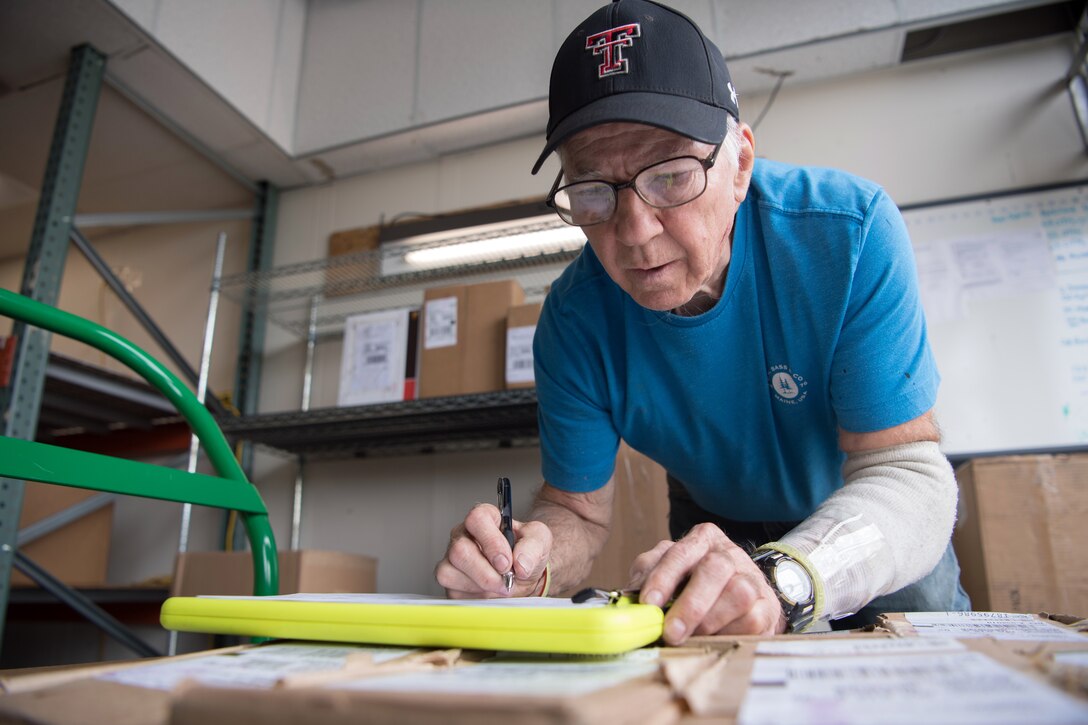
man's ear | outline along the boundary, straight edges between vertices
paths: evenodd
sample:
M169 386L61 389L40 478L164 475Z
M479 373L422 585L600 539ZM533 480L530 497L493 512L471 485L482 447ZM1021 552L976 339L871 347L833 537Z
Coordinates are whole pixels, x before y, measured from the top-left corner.
M748 124L741 122L739 126L740 142L740 151L738 159L738 167L734 182L734 195L738 204L746 197L755 159L755 144L753 131Z

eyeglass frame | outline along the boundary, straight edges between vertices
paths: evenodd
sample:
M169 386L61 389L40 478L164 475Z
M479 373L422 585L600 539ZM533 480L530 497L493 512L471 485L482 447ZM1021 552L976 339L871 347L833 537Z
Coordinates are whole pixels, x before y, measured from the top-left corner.
M600 179L589 179L573 182L560 187L559 184L565 171L560 170L544 203L556 212L560 219L569 225L581 227L594 226L611 220L615 215L618 208L619 192L629 187L642 202L653 208L660 209L676 208L692 202L704 194L709 183L708 172L715 164L723 142L719 142L707 157L701 158L690 154L686 154L661 160L648 165L639 170L626 182L615 183ZM656 166L688 158L695 160L700 164L704 174L704 187L696 196L683 202L666 206L655 205L643 197L635 183L638 177L644 172ZM578 185L588 183L604 184L613 190L613 209L608 217L589 224L577 224L564 218L557 208L554 202L556 194L563 190Z

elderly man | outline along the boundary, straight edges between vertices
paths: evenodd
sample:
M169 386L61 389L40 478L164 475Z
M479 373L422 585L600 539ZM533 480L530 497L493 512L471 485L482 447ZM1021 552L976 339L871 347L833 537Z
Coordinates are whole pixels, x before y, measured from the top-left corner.
M583 228L589 244L551 288L536 333L534 350L544 479L528 521L513 523L518 538L512 550L500 532L496 507L479 504L454 531L435 576L451 597L529 596L568 590L582 580L610 532L614 458L620 437L668 470L672 541L664 541L632 562L631 583L644 603L667 606L664 640L675 645L693 634L794 632L822 619L853 627L883 611L968 609L950 539L958 491L931 412L940 379L928 343L908 235L897 208L879 186L844 173L756 160L753 131L739 120L738 100L722 55L689 18L649 0L618 0L594 12L564 41L552 68L547 142L533 173L554 150L563 167L548 199L563 221ZM512 569L515 585L507 592L502 574Z

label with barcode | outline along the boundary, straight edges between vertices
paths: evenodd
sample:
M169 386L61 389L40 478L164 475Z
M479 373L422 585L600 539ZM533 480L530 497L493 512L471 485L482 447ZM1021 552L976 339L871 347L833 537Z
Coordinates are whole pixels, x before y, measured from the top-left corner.
M346 320L338 404L343 405L355 405L399 401L403 396L409 312L406 308L357 314Z
M534 383L533 353L532 346L536 325L507 328L506 362L506 383Z

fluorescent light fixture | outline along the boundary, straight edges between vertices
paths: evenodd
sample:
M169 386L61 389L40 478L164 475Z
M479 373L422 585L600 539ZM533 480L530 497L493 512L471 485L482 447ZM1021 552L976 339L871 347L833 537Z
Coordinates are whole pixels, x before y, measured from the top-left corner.
M538 256L556 252L578 250L586 243L585 235L579 228L567 225L553 215L549 215L430 234L410 238L383 246L383 274L392 274L401 272L497 262L504 260Z

